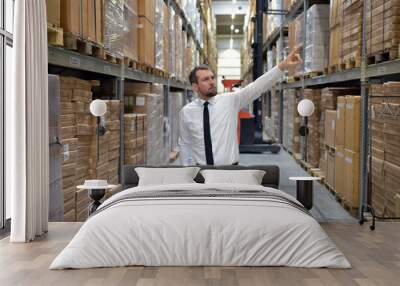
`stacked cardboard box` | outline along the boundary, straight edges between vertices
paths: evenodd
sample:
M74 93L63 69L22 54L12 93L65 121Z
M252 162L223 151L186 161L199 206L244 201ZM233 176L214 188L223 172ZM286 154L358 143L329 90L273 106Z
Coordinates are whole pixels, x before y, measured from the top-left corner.
M108 182L112 184L119 184L119 175L120 143L120 128L121 130L120 121L120 105L121 105L119 100L106 100L107 108L106 119L106 128L108 132L108 168Z
M278 93L277 92L275 87L273 87L268 95L267 94L266 101L266 110L270 110L271 114L266 113L267 115L264 119L264 130L266 137L266 139L274 141L279 141L279 112L280 108L279 103L280 102Z
M124 146L125 156L124 161L126 165L139 165L145 163L145 149L144 136L145 132L144 127L146 123L146 114L139 114L133 113L131 114L124 114L124 131L125 135L124 140Z
M137 0L131 0L129 1L124 1L124 11L123 9L124 17L124 25L123 46L123 50L124 56L136 61L138 61L138 38L139 28L138 5Z
M60 14L60 1L62 0L46 0L46 8L47 22L58 27L60 27L61 23Z
M329 32L329 5L319 4L315 4L310 7L307 11L306 39L304 60L305 68L305 72L322 72L328 63L328 54Z
M288 47L289 51L292 51L297 45L297 43L296 38L297 40L296 31L296 21L291 21L288 25ZM288 77L292 77L294 76L296 71L296 67L295 66L292 66L288 67Z
M280 95L278 91L274 86L271 90L272 100L272 110L271 108L272 113L271 117L274 118L273 123L273 130L272 134L273 138L272 139L277 142L281 141L280 140L280 127L279 123L280 109Z
M348 95L352 95L359 94L359 88L324 88L321 93L321 103L320 144L321 153L320 160L320 169L327 175L327 152L332 152L332 148L336 148L335 157L335 163L343 158L344 136L344 111L345 104L344 102L337 104L338 97ZM335 175L335 180L342 180L343 177ZM327 151L325 144L330 147ZM343 194L343 190L340 190L340 195ZM338 133L338 139L336 139L336 133ZM339 109L336 113L337 105ZM342 171L343 167L338 169ZM337 182L331 186L337 185ZM335 127L339 124L339 128ZM330 166L331 170L334 167ZM335 171L337 168L335 164ZM333 181L332 177L330 181ZM337 188L336 192L339 192Z
M59 8L60 8L60 22L61 26L65 32L70 33L76 36L99 44L103 43L103 0L87 0L83 1L79 0L61 0ZM54 13L54 6L52 10L48 12ZM58 2L52 0L46 2ZM52 5L56 5L56 3L52 3Z
M168 96L168 114L169 134L167 134L167 139L169 143L167 145L167 152L168 158L171 151L177 151L178 147L179 127L179 113L185 104L185 98L183 92L170 92Z
M99 137L99 150L97 150L96 123L95 117L90 114L89 107L92 97L92 82L70 77L60 77L60 94L61 106L59 118L61 142L63 146L63 150L61 155L64 159L62 167L64 202L64 221L84 221L87 217L87 208L90 202L87 192L76 192L76 186L84 183L85 179L106 179L114 184L118 184L119 150L119 116L120 104L118 100L111 100L107 101L108 108L105 117L100 120L106 124L106 133Z
M295 46L302 47L300 53L300 54L304 55L304 42L305 36L304 17L304 13L303 11L295 20L295 29L294 27L295 33L296 42ZM302 75L304 71L304 63L297 65L294 70L294 75L296 76L298 75Z
M138 53L139 62L146 64L150 66L154 66L155 62L155 32L154 28L155 16L155 0L139 0L138 3L139 25L140 25L138 43L139 41L139 55Z
M289 152L294 153L299 153L299 140L300 140L299 136L300 118L297 111L297 107L299 100L298 90L293 89L285 89L283 94L284 98L283 129L283 145Z
M319 163L320 155L320 117L321 111L320 107L321 101L321 89L304 89L303 94L304 98L311 100L314 104L315 108L314 112L308 119L308 124L309 132L307 140L308 140L307 149L307 161L310 165L314 167L318 167Z
M174 28L175 34L174 32L175 40L175 51L174 49L175 55L174 54L175 58L174 57L175 63L175 75L177 79L181 79L182 78L183 70L183 56L182 58L183 52L183 36L184 34L182 30L182 21L181 17L177 14L175 14L174 19Z
M334 71L338 71L337 70L341 61L341 41L342 37L341 33L342 15L342 0L331 0L330 3L330 10L329 25L330 33L329 56L329 66L336 67Z
M144 140L146 155L146 163L150 165L160 165L165 163L164 150L163 130L164 126L164 99L163 86L159 84L141 84L136 89L135 103L133 107L133 112L146 114L147 118L147 129L145 129Z
M400 100L398 97L400 94L400 82L388 82L382 85L371 85L370 92L373 97L371 100L371 128L370 132L371 138L372 162L371 166L372 204L379 215L396 216L400 216L400 202L399 198L400 190L400 182L398 174L400 173L400 159L398 152L400 145L400 124L398 119L398 115L400 110Z
M155 22L154 26L155 34L155 67L164 71L168 73L169 47L169 34L168 30L169 24L169 10L167 4L162 0L155 0Z
M360 62L362 42L362 29L363 7L363 0L343 0L342 4L341 25L341 57L342 62L346 64L347 67L355 66L359 66Z
M360 151L360 124L361 120L360 107L360 96L346 96L345 119L345 124L344 131L345 129L344 146L344 198L351 207L357 208L359 205L359 183L360 169L359 165L360 157L359 153Z
M75 117L74 109L72 99L73 88L75 87L75 82L69 78L60 77L60 110L59 121L60 141L63 146L61 155L62 163L62 175L63 181L62 185L64 201L64 221L74 221L75 217L74 203L75 183L76 179L77 153L77 145Z
M301 147L299 130L301 125L301 117L298 112L297 110L297 106L300 101L302 96L302 92L300 90L296 90L295 92L294 105L294 110L293 117L291 121L291 123L293 131L292 148L292 152L295 153L300 153L301 151Z
M124 47L124 39L125 34L124 29L124 0L104 0L104 46L107 51L118 57L122 57L124 53L123 49ZM129 38L130 36L126 37Z
M291 151L292 148L291 143L291 139L289 127L289 118L291 118L291 116L290 116L293 111L290 105L290 98L294 98L294 91L293 89L283 90L283 128L282 132L283 136L282 140L282 144L285 149Z
M60 98L61 102L60 117L60 131L61 142L63 146L62 156L65 158L62 167L64 202L64 221L74 221L77 217L77 211L75 208L76 203L75 196L76 186L82 182L82 175L87 175L88 169L87 163L89 150L82 145L82 138L87 136L93 132L91 120L91 117L85 117L89 112L89 104L92 99L91 86L89 82L74 78L60 77ZM82 203L90 203L84 198Z
M267 31L267 36L271 35L274 31L280 27L282 19L281 15L279 15L269 14L267 20L268 20ZM282 8L283 2L279 1L271 0L269 0L268 8L269 6L271 10L282 10Z
M176 66L175 53L176 47L175 26L175 12L171 7L169 10L169 23L168 27L169 43L169 49L168 66L168 70L171 76L176 76Z
M378 54L385 52L389 52L390 59L398 58L398 53L400 29L399 30L398 24L400 20L400 13L398 1L384 1L369 1L367 7L367 53L372 56ZM381 59L377 58L378 62Z

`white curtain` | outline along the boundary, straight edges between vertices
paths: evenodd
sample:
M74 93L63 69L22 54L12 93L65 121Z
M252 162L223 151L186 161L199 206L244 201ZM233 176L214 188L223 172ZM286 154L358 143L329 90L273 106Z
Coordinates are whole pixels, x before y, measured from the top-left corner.
M48 231L49 160L48 135L48 76L47 37L46 0L16 0L15 4L14 33L14 68L12 77L13 93L6 100L6 187L11 190L11 233L10 242L28 242Z

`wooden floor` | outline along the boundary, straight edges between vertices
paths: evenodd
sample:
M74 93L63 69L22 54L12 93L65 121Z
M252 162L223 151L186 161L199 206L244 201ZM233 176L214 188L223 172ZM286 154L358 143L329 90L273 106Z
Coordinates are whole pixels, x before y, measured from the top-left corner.
M188 285L241 285L245 286L280 285L400 285L400 223L378 223L376 231L371 232L367 225L361 226L355 224L333 223L323 223L323 227L332 239L344 253L352 264L353 268L349 270L327 269L310 269L279 267L133 267L81 270L48 270L49 264L78 230L81 224L77 223L51 223L48 235L29 244L10 244L7 238L0 241L0 285L4 286L31 285L52 285L57 286L66 285L70 286L79 285L137 285L144 286L165 285L169 286Z

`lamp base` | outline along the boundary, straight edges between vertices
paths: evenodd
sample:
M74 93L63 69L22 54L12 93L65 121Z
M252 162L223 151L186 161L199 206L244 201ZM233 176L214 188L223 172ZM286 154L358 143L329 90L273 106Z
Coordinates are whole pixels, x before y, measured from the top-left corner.
M104 197L106 190L104 189L90 189L89 192L89 196L93 201L89 207L88 211L89 215L89 216L97 210L97 209L101 204L100 200Z

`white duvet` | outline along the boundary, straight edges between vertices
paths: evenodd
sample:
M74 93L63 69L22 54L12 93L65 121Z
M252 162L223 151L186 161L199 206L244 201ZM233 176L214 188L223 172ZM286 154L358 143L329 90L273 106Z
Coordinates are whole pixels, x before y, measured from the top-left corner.
M289 205L259 199L233 198L167 198L132 201L126 201L110 206L87 220L73 239L51 264L50 269L106 267L135 265L156 266L280 266L350 268L350 264L341 252L330 239L315 219L303 212ZM296 202L293 197L275 189L258 186L231 184L181 184L173 185L131 188L115 195L103 203L99 208L103 208L120 197L129 193L159 190L202 190L212 188L223 190L263 190L282 195Z

